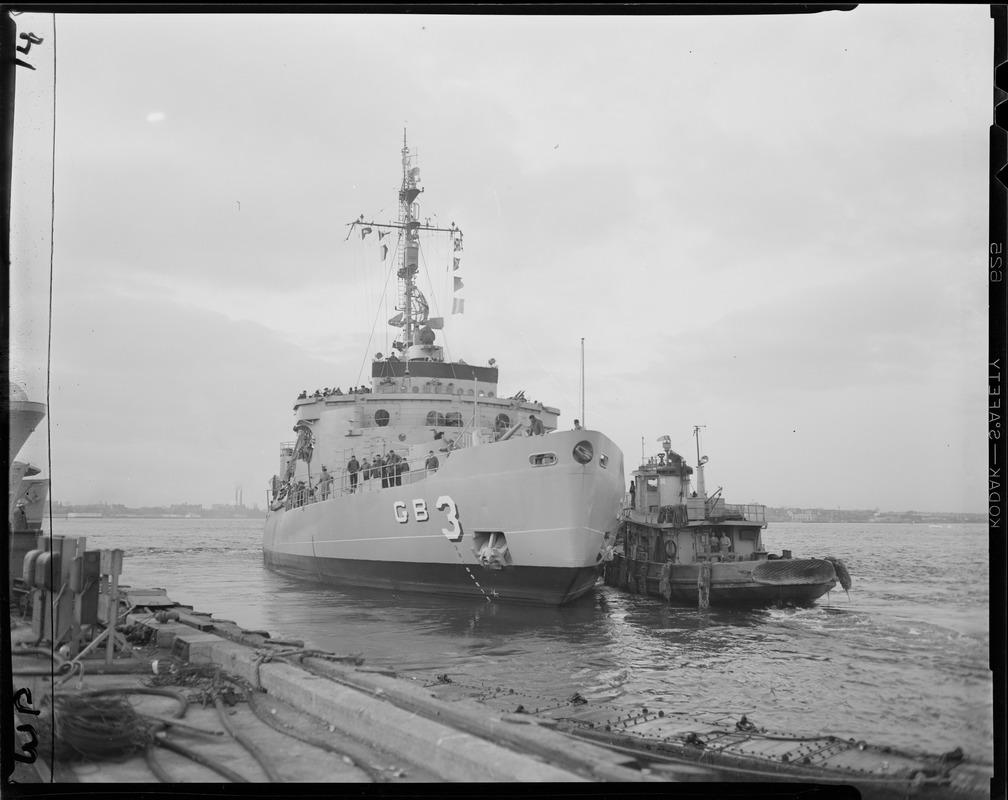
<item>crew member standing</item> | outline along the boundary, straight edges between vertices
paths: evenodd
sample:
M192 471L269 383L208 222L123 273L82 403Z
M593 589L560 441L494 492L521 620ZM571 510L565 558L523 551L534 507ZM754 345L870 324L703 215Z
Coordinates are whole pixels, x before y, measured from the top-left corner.
M720 546L721 559L726 561L731 551L731 541L726 532L723 530L718 538L718 542Z
M347 465L347 470L349 474L350 482L350 492L354 493L356 490L358 479L358 472L360 468L360 465L356 457L352 452L351 458Z
M388 480L389 486L398 486L402 485L400 465L402 459L395 451L390 449L386 462L388 466Z

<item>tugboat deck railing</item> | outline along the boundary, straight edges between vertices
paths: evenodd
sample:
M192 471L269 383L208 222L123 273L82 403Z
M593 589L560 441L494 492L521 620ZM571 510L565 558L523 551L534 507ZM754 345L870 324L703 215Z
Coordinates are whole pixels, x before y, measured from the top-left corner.
M753 522L766 523L766 507L761 504L724 504L718 508L723 508L727 511L740 513L744 520Z
M708 512L703 519L689 518L688 525L708 524L712 522L733 521L755 523L766 526L766 507L761 504L727 504L719 501L713 510L713 514ZM631 508L630 494L626 494L621 502L619 517L628 521L632 515L645 524L653 525L666 524L672 525L672 521L660 513L657 508L646 510Z

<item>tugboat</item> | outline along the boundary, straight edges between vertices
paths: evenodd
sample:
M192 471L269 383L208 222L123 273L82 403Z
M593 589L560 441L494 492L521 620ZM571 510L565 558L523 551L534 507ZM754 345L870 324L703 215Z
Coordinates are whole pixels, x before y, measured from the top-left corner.
M376 254L398 278L397 314L387 322L397 331L391 355L375 354L368 386L301 393L294 405L296 440L281 443L279 469L271 481L263 544L264 564L271 569L322 583L552 605L569 603L593 589L602 559L613 551L624 484L623 454L613 441L597 430L558 430L559 409L527 400L523 390L501 398L495 359L478 366L447 357L436 337L445 320L431 316L429 303L417 285L422 236L448 239L453 268L461 255L462 231L453 223L445 229L421 220L417 199L422 191L415 151L408 148L404 132L397 221L384 223L359 219L349 224L349 234L376 235Z
M703 469L709 458L700 455L699 425L693 430L697 440L696 488L691 490L690 476L695 473L683 457L671 449L671 439L667 435L658 439L664 448L632 473L631 491L621 510L621 523L612 559L604 558L604 583L624 590L706 608L711 605L755 607L767 606L810 605L840 583L846 592L852 584L844 562L831 556L820 559L794 559L788 549L778 555L765 552L761 532L766 527L765 506L755 504L737 505L726 503L719 488L710 498L706 494Z

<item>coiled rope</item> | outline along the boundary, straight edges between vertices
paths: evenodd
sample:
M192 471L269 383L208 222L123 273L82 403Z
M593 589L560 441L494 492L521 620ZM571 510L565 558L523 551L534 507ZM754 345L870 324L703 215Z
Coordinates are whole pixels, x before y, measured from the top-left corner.
M139 715L123 694L98 695L94 693L60 695L45 698L40 705L43 712L37 719L39 751L56 759L71 761L81 759L98 760L128 756L146 749L154 742L153 724Z

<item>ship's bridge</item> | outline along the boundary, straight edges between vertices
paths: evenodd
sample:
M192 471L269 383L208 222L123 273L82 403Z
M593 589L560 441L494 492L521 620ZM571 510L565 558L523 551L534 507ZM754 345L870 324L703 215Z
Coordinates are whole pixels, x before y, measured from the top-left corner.
M437 391L434 387L445 385L449 382L460 388L473 389L474 393L492 397L497 394L498 368L489 366L477 366L464 363L421 360L400 360L390 359L372 361L372 377L375 390L379 392L381 383L397 382L407 380L420 391ZM426 388L428 384L433 388Z

